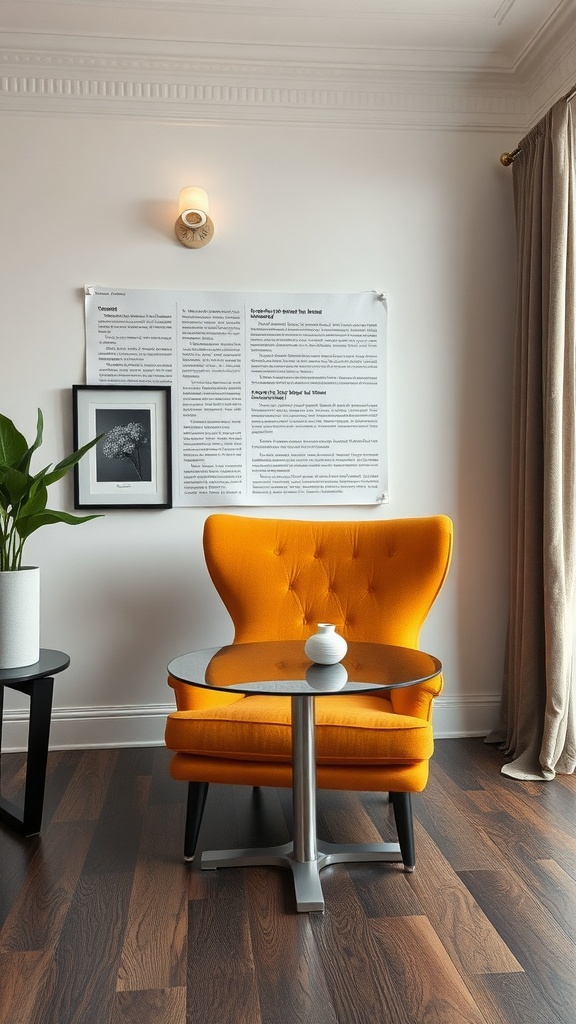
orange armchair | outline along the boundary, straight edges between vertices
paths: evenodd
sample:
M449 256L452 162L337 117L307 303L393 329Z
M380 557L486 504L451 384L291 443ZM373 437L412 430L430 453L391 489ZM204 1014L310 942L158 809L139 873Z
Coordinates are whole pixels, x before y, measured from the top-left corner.
M420 629L446 577L452 550L452 522L445 516L364 522L321 522L254 518L216 513L207 518L204 531L204 552L209 573L235 625L234 643L270 640L303 640L314 632L318 622L332 622L345 639L417 648ZM425 789L433 746L432 703L443 687L440 674L428 682L397 690L316 698L317 788L389 792L405 870L414 869L415 857L410 794ZM184 851L186 860L194 858L209 782L291 787L290 698L225 693L191 686L169 677L179 709L168 716L165 741L174 754L170 767L172 777L189 783ZM359 745L358 730L365 730Z

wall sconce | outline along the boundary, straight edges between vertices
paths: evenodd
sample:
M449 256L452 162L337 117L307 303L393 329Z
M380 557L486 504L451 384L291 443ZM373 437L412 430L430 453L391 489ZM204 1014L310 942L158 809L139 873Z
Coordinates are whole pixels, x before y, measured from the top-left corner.
M176 236L183 245L190 248L199 248L204 246L212 239L214 232L214 226L209 214L209 203L207 194L204 189L194 186L188 186L181 190L179 197L179 215L175 225Z

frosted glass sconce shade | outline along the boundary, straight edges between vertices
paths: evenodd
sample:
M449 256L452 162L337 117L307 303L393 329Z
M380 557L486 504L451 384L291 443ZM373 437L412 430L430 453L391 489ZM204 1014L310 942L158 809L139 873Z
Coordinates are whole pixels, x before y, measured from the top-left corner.
M205 190L196 186L188 186L181 190L179 197L179 215L175 225L176 236L181 243L190 248L200 248L207 244L214 235L214 226L209 214L209 200Z

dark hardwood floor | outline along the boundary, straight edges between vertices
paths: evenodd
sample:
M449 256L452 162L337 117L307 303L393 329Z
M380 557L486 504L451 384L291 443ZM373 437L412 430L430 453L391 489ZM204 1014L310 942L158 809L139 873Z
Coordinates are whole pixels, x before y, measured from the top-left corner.
M576 1015L576 777L561 776L551 783L521 783L500 775L502 755L476 739L437 741L428 789L414 800L418 868L406 876L398 865L337 865L322 872L326 914L296 914L290 874L272 867L203 872L182 862L185 786L169 779L167 752L161 748L51 752L42 837L25 840L0 825L0 1023L5 1024L388 1024L575 1024ZM291 813L289 791L211 786L199 848L268 844L288 839ZM372 841L391 836L390 805L382 795L319 793L319 831L322 838L345 841ZM2 757L2 792L13 797L22 785L23 754Z

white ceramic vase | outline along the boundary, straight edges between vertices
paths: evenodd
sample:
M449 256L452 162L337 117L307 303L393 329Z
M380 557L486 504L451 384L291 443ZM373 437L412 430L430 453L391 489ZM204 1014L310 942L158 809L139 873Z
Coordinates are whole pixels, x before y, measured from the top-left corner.
M15 571L0 571L0 669L9 669L22 667L34 664L39 660L40 609L40 571L38 567L24 567Z
M335 625L328 623L318 623L317 632L306 640L304 648L306 655L314 663L328 665L339 663L347 652L347 641L335 631Z

